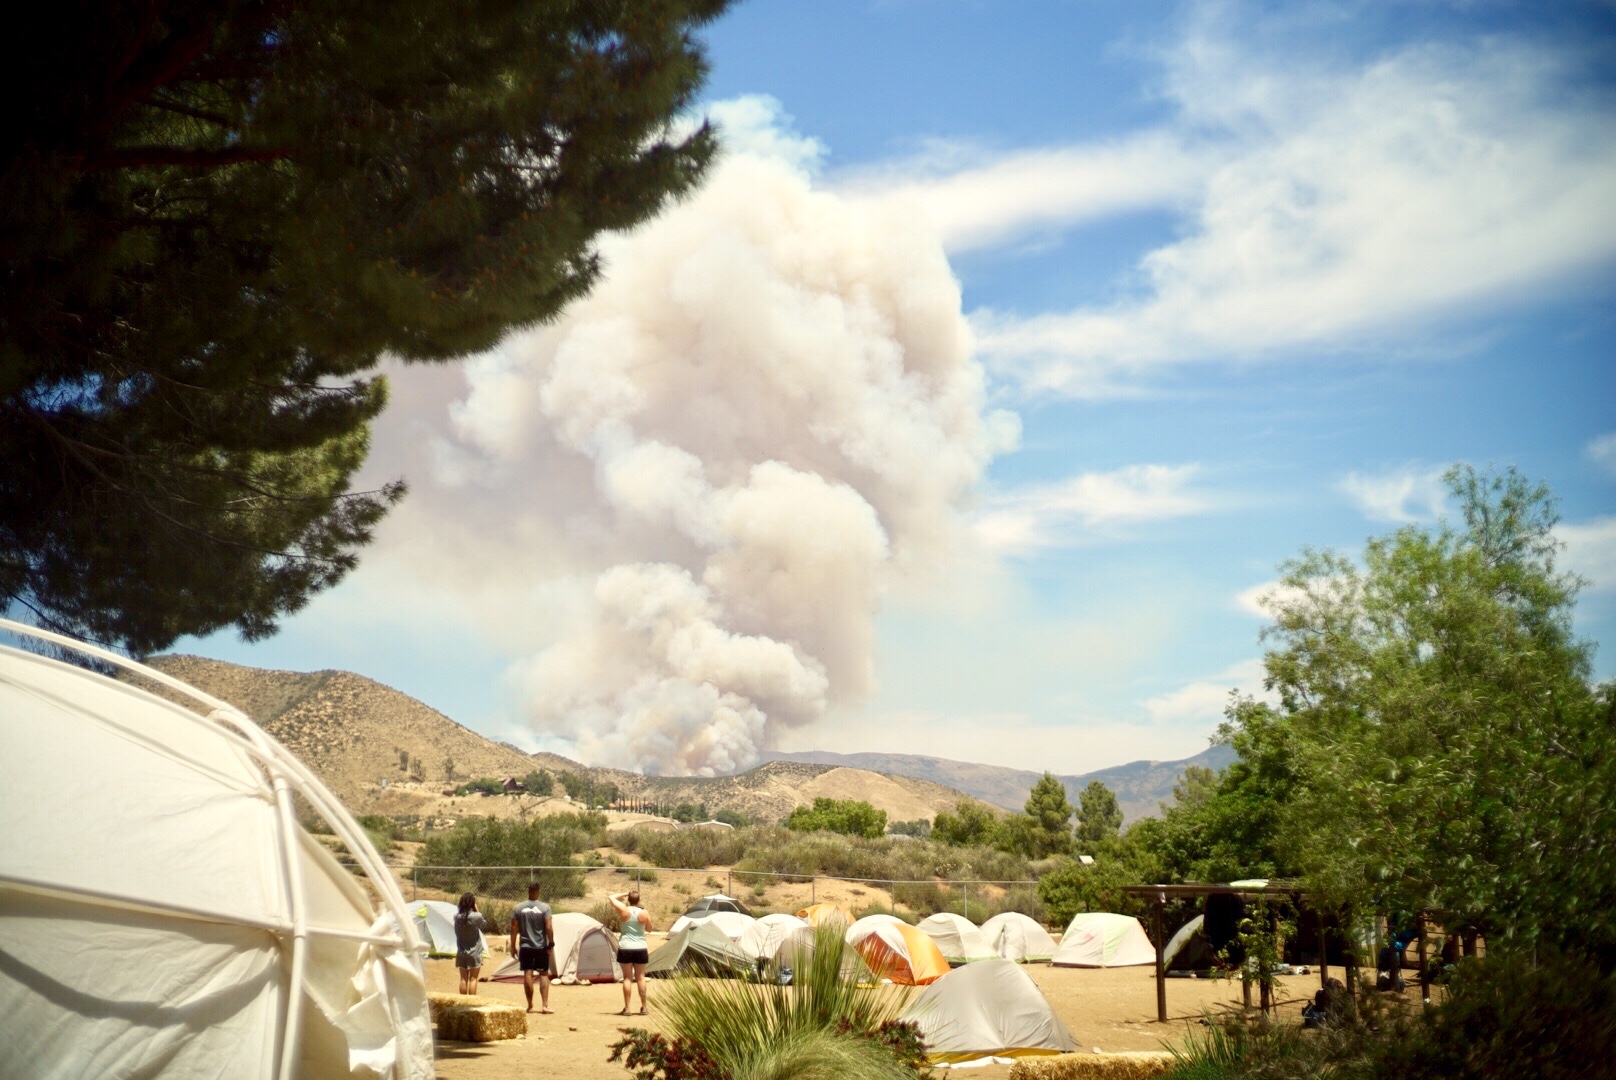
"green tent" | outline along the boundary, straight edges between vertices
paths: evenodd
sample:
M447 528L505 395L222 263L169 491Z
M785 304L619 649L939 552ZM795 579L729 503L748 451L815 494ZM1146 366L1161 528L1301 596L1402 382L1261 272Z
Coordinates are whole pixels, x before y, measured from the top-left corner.
M648 976L670 976L678 972L687 971L715 977L732 976L745 976L755 970L752 960L718 928L703 921L695 923L668 937L667 941L650 955L646 970Z

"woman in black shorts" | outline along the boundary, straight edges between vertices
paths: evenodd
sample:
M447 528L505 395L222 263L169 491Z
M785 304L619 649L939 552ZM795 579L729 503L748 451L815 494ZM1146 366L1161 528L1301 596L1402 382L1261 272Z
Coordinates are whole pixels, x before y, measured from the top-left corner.
M640 897L637 890L613 895L609 898L621 924L617 960L623 971L624 1006L620 1015L629 1015L633 986L637 985L640 1005L639 1015L647 1014L646 990L644 978L648 955L646 932L654 929L648 913L639 906Z

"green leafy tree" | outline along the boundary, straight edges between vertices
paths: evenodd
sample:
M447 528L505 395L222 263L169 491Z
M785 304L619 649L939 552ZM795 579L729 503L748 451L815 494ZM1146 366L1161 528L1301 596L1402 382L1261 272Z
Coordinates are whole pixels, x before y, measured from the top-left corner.
M1124 817L1114 794L1102 781L1093 780L1079 793L1078 823L1074 837L1080 845L1090 848L1095 847L1117 836Z
M523 785L529 793L542 796L548 796L552 794L555 781L551 774L545 769L531 771L523 780Z
M31 13L29 43L5 65L13 102L0 143L0 506L0 604L28 609L41 623L144 653L230 625L254 640L346 573L403 484L351 490L387 387L373 372L381 356L443 362L490 348L509 330L550 320L599 276L594 237L638 224L697 181L715 146L711 131L676 127L705 73L693 30L723 11L727 0L557 4L537 0L260 3L256 0L184 0L168 4L43 6Z
M1067 798L1064 786L1052 773L1045 772L1033 786L1025 806L1025 816L1010 823L1016 848L1033 858L1069 852L1072 844L1071 821L1074 811Z
M1243 703L1232 722L1236 735L1284 747L1297 777L1279 831L1285 848L1326 896L1365 910L1427 910L1448 927L1477 926L1497 945L1511 941L1564 943L1616 962L1616 721L1610 690L1589 686L1590 647L1572 636L1572 611L1579 580L1556 569L1555 508L1548 489L1528 483L1514 471L1485 475L1461 465L1446 476L1463 514L1463 526L1409 527L1368 542L1360 568L1334 552L1308 552L1285 568L1265 665L1280 708Z
M752 824L751 819L742 812L730 809L722 809L715 814L713 819L730 825L737 829L746 827Z
M799 806L786 819L785 824L788 829L801 832L827 831L869 838L879 837L886 831L887 812L874 808L869 802L854 800L840 800L818 797L811 807Z
M998 814L984 804L974 799L959 800L952 812L944 811L937 813L932 826L932 837L945 843L957 846L1000 846L1005 836L1005 828Z

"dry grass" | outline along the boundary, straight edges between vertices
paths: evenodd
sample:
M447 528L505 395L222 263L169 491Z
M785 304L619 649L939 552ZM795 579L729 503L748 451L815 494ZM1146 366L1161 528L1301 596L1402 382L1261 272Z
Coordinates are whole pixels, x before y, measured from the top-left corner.
M1172 1055L1165 1052L1134 1052L1103 1054L1067 1054L1043 1057L1028 1057L1017 1060L1010 1070L1010 1080L1145 1080L1166 1074L1175 1064Z

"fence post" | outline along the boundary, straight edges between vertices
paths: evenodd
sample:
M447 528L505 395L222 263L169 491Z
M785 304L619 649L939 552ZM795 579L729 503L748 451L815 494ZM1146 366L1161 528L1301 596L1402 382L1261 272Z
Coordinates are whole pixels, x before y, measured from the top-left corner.
M817 902L816 890L817 882L817 874L811 875L811 905Z
M735 895L733 887L733 869L730 869L727 873L727 886L726 891L727 895L733 896Z
M412 866L412 890L411 903L415 902L418 897L418 869Z

